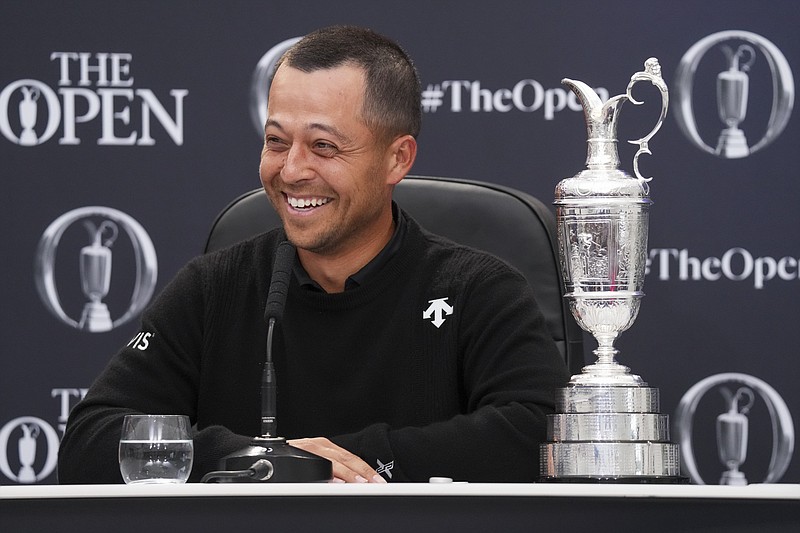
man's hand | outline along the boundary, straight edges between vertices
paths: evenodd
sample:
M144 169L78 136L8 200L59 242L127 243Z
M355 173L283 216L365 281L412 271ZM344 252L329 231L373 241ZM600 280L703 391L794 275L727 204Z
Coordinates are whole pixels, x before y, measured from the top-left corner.
M288 440L289 445L299 448L330 460L333 465L333 482L364 483L387 483L384 479L372 468L359 457L333 443L329 439L321 437Z

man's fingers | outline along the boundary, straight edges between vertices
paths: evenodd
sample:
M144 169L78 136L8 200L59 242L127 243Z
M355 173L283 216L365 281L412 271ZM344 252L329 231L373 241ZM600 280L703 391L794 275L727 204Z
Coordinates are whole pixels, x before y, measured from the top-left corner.
M332 462L334 480L338 479L351 483L385 483L384 479L373 469L359 457L345 449L338 446L326 438L321 437L290 440L288 444L328 459Z

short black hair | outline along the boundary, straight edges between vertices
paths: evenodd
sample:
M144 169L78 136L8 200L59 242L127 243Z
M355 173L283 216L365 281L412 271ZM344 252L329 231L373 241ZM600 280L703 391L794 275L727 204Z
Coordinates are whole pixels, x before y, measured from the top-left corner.
M407 134L417 137L421 127L421 90L419 77L412 61L408 55L398 44L370 29L352 26L331 26L309 33L287 51L277 64L276 70L284 63L293 68L306 72L335 68L349 63L365 71L365 92L363 118L367 125L380 137L390 139Z

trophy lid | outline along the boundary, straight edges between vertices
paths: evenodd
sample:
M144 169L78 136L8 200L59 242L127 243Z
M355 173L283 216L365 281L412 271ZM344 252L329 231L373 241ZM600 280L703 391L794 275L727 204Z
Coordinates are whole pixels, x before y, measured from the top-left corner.
M653 178L645 178L639 173L638 158L643 153L651 154L647 143L661 126L666 115L668 100L667 88L661 76L658 60L650 57L645 63L645 71L634 73L625 93L613 97L604 102L590 86L583 82L566 78L561 81L576 94L583 108L587 129L587 168L571 178L567 178L558 184L555 191L555 204L560 205L585 202L600 198L610 202L650 204L648 182ZM662 92L662 111L657 123L650 133L640 139L627 141L640 146L633 160L635 179L620 169L617 147L617 125L619 112L623 103L630 100L635 106L644 103L633 98L631 91L634 84L642 80L649 81Z

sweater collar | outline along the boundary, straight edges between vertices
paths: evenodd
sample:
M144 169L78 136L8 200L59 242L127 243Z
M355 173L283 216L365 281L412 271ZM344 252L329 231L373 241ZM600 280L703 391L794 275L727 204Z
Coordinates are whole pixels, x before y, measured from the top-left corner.
M402 211L393 200L392 205L392 214L395 225L395 230L390 240L377 255L358 271L347 278L345 282L345 291L360 287L381 270L402 246L406 234L408 230L408 222ZM321 286L310 277L299 261L295 261L293 269L294 275L302 289L318 292L324 292Z

